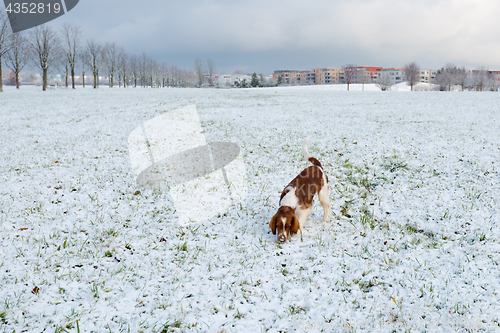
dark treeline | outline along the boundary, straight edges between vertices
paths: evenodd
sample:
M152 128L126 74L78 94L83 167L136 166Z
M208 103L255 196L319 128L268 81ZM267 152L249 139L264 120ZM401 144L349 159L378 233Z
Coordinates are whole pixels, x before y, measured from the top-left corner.
M12 33L10 27L6 13L0 11L0 92L3 92L2 73L3 63L12 70L10 80L19 90L20 84L20 73L29 64L33 65L39 69L42 77L42 89L46 91L50 74L61 74L65 86L75 89L77 83L85 87L89 85L97 89L103 80L110 87L193 87L198 80L194 72L181 69L174 65L152 59L144 53L140 55L130 55L125 52L124 48L113 42L101 44L93 40L83 40L81 28L76 25L67 23L57 30L50 26L45 24L32 29L27 33L22 32Z

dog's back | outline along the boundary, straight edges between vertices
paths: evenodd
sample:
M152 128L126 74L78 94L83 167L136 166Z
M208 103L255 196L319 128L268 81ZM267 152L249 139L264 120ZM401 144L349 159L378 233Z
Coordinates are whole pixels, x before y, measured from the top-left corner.
M308 152L308 143L311 136L308 136L302 144L302 151L306 159L313 164L305 169L288 184L283 191L280 198L280 205L282 204L282 200L289 191L293 188L298 200L298 204L301 209L307 209L312 206L314 195L318 194L324 186L328 187L328 178L320 162Z

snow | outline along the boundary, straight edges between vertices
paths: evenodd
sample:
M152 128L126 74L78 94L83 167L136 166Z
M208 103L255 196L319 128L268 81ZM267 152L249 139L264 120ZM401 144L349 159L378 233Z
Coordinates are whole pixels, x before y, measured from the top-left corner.
M41 92L39 87L22 87L20 91L7 87L0 97L1 133L0 161L0 326L4 332L53 331L112 332L220 332L263 331L276 332L367 331L435 331L499 330L500 251L498 170L500 153L498 123L500 94L486 92L391 91L381 92L374 85L352 86L348 93L343 86L326 86L228 90L176 89L58 89ZM241 146L249 190L243 203L209 220L180 225L169 191L143 189L135 184L128 148L128 135L144 122L188 105L196 105L207 142L234 142ZM284 244L277 243L267 224L277 209L281 190L308 164L302 156L301 143L310 134L309 152L321 161L330 180L332 221L324 224L322 207L317 201L312 214L300 233Z

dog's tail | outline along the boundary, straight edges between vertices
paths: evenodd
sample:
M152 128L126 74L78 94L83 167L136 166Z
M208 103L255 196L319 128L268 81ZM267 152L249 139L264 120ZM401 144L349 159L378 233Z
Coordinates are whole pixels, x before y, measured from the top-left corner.
M305 158L314 165L320 167L322 170L323 168L320 162L308 152L308 143L311 137L312 136L308 136L304 141L302 145L302 151L304 155Z

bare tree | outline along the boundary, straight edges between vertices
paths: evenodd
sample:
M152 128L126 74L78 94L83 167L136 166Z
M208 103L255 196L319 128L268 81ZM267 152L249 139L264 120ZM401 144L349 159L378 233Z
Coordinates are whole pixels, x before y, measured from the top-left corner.
M171 86L175 88L177 83L177 80L179 69L176 65L172 65L170 69L170 82Z
M169 71L170 77L170 86L174 88L176 87L176 83L177 77L179 70L177 66L176 65L172 65L170 68L170 73Z
M129 62L128 55L123 48L120 48L119 57L119 68L123 82L123 83L124 88L128 87L127 86L129 70Z
M28 41L25 37L21 32L17 32L12 35L11 42L11 49L7 52L6 57L6 65L14 72L16 88L19 89L20 85L19 75L21 71L26 65L30 59L30 53Z
M417 63L413 61L405 65L404 70L405 75L407 82L407 84L411 87L411 91L413 91L413 86L419 82L418 80L419 76L419 67Z
M132 79L134 83L134 87L137 87L137 80L139 77L139 69L138 58L134 55L130 57L129 65L130 71L131 76L132 74Z
M88 68L92 71L94 82L93 86L95 90L99 83L99 71L102 65L102 46L98 44L92 40L87 41L86 53L87 53L86 59Z
M343 66L342 66L344 73L344 81L347 85L347 90L349 90L350 84L351 84L355 81L356 77L356 67L358 67L357 65L353 64L347 64Z
M89 54L86 49L80 49L79 53L78 51L79 57L80 67L82 75L82 83L84 89L86 84L85 79L85 75L88 68L89 60Z
M0 92L3 92L3 88L2 63L2 58L9 50L11 46L10 37L11 39L11 31L9 27L8 19L7 14L0 10Z
M171 72L171 86L175 88L177 85L177 79L179 70L177 66L173 65L170 70Z
M440 91L451 91L452 85L458 84L458 80L459 70L455 65L451 63L447 63L446 66L438 70L436 77L434 81L437 84Z
M168 63L164 62L160 64L160 68L161 82L163 88L165 88L167 83L169 71L169 67Z
M483 91L488 90L488 85L489 81L488 74L488 70L484 67L480 67L473 71L473 76L472 81L473 79L474 89L477 91Z
M198 84L200 88L202 86L204 70L204 67L202 59L198 58L196 58L195 61L195 72L198 78Z
M364 68L358 68L356 71L356 82L362 84L362 91L364 91L364 85L372 82L371 75L368 69Z
M467 86L468 88L469 82L469 77L468 72L465 67L461 67L463 68L458 68L457 71L456 84L460 85L461 86L461 90L464 91Z
M147 72L147 77L148 83L152 89L156 84L156 80L158 64L156 60L149 58L148 59L146 64Z
M79 59L78 56L78 52L81 34L80 28L73 24L68 23L64 23L61 31L63 38L62 44L62 48L64 55L66 63L66 69L69 65L69 71L71 76L72 82L72 88L75 89L75 70L76 64Z
M139 61L139 67L141 83L141 87L147 87L148 66L148 59L147 55L143 52L143 53L140 60Z
M48 74L52 72L54 66L60 61L61 57L59 44L59 40L54 30L50 26L43 24L43 25L35 27L31 33L30 44L31 51L33 54L32 61L42 72L42 77L43 81L42 88L46 92L48 80Z
M390 80L390 75L388 71L381 71L378 78L376 84L382 91L386 91L390 89L392 85L391 78Z
M103 54L103 63L107 71L109 79L109 87L113 89L114 83L114 77L117 70L118 65L119 61L119 54L120 50L114 41L113 43L106 43L103 49L102 56Z
M208 75L208 82L210 86L213 86L214 84L214 75L216 71L216 67L214 61L211 59L207 59L207 63Z

